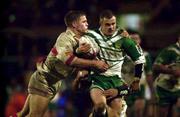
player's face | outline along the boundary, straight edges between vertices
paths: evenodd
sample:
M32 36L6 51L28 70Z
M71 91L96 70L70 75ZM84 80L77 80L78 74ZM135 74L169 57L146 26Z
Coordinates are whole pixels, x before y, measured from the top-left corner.
M108 19L106 18L102 19L101 23L100 21L101 29L102 33L107 36L112 36L116 30L116 18L114 15L112 18Z
M75 22L75 27L78 32L83 33L87 32L88 30L88 24L86 16L81 16L77 22Z

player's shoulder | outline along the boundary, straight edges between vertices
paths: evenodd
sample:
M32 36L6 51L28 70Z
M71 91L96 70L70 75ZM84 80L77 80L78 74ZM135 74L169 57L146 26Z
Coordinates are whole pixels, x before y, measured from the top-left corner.
M61 38L67 36L66 32L61 32L63 33L59 34L58 38Z
M170 45L162 49L161 48L160 54L166 55L172 53L176 52L177 50L174 44Z
M136 43L132 38L128 37L122 37L123 43L128 44L136 44Z
M67 30L63 32L58 36L58 40L64 40L71 39L69 40L73 39L75 34L70 30L68 28Z
M98 33L98 30L96 29L89 29L87 33L88 34L94 34Z
M179 50L179 48L176 44L172 44L170 45L166 48L164 49L171 50Z
M99 32L97 31L99 30L87 30L89 31L85 34L91 37L98 38L98 37L101 38L101 36Z

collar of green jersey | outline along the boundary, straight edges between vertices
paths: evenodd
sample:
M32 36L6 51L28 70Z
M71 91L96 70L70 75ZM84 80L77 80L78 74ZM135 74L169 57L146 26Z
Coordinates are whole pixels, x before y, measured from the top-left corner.
M116 30L112 36L108 36L104 35L102 31L101 32L101 28L100 26L99 31L105 41L109 41L107 40L111 39L119 34L119 30L117 28Z

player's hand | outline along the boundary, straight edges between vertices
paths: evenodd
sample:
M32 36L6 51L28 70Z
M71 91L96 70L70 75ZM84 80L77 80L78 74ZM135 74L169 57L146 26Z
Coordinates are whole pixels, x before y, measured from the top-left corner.
M124 29L120 35L124 37L130 37L129 33L125 30Z
M73 82L72 83L72 88L74 91L78 89L80 86L80 80L88 78L86 76L90 73L86 70L80 70L77 74L77 75Z
M104 91L104 95L106 96L107 100L115 97L118 95L118 90L114 88L112 88Z
M173 71L173 75L177 78L179 78L180 76L180 69L177 69Z
M88 53L89 52L91 47L90 44L84 43L82 44L80 44L76 51L78 53Z
M140 89L140 84L139 86L140 79L137 79L135 80L131 83L130 88L132 91L139 91Z
M113 98L117 96L125 96L129 94L130 93L129 86L126 84L123 85L115 88L108 89L104 91L104 95L105 95L107 99L109 99Z
M81 79L87 76L89 73L87 70L82 70L78 72L77 77L77 78Z
M72 90L75 91L79 88L80 84L80 79L74 79L72 83Z
M94 67L100 71L101 72L102 72L106 71L109 67L109 65L103 61L99 60L94 60Z

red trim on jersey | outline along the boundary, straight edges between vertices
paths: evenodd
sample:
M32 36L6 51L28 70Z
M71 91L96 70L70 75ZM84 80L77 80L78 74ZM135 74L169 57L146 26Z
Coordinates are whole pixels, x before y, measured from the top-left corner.
M75 57L73 54L66 60L65 64L68 65L70 65L73 60Z
M58 54L57 48L56 50L56 47L53 47L51 50L51 51L54 57L55 56Z
M17 114L14 114L9 117L18 117Z

